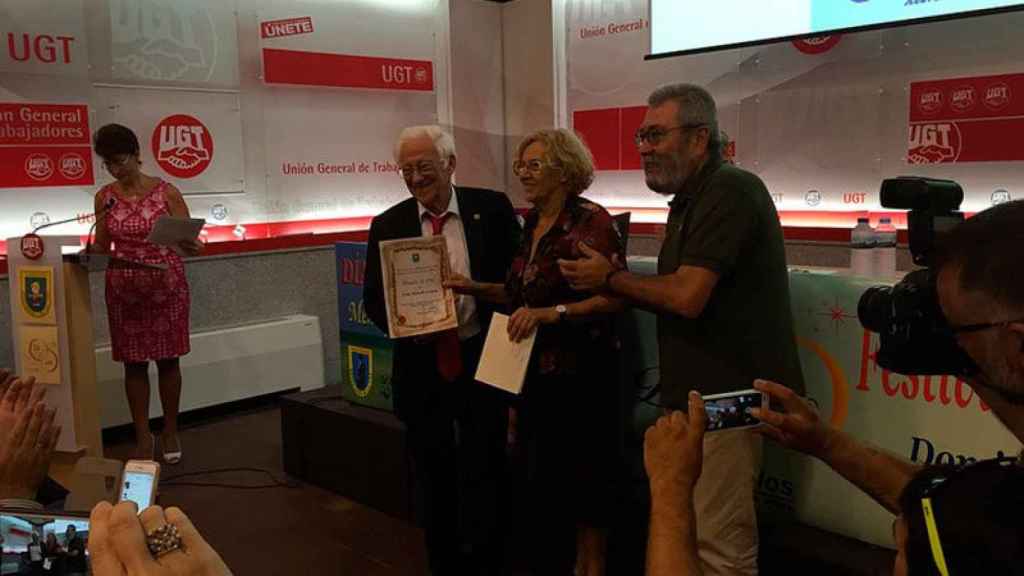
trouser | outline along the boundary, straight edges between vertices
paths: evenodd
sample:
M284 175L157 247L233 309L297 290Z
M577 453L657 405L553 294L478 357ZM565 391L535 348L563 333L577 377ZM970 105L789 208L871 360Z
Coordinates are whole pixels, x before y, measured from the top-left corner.
M507 423L507 404L499 391L473 381L474 363L464 363L467 372L459 381L451 383L425 378L421 384L437 387L436 393L422 395L423 406L406 420L406 435L417 492L417 503L423 525L430 568L433 576L498 574L501 569L503 546L502 523L499 517L499 486L504 466ZM467 356L471 358L474 351L466 350Z
M748 430L709 432L705 437L702 474L695 488L694 499L697 533L698 554L705 575L734 575L753 576L758 573L758 532L754 493L762 459L762 438Z

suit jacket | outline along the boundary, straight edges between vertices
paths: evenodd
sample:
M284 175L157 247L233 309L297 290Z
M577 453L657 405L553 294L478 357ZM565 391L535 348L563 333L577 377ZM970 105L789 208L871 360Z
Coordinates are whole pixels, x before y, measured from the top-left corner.
M519 246L521 231L511 203L506 195L490 190L455 186L455 195L465 233L472 278L479 282L504 283L512 260ZM365 279L363 295L366 312L375 325L387 334L388 328L380 262L379 245L381 241L422 236L422 228L416 198L408 198L375 217L371 224L367 249ZM410 338L394 339L392 387L396 415L403 419L410 418L417 407L423 405L424 395L436 386L427 379L436 378L436 351L433 343ZM486 334L495 305L477 299L477 313L483 334Z

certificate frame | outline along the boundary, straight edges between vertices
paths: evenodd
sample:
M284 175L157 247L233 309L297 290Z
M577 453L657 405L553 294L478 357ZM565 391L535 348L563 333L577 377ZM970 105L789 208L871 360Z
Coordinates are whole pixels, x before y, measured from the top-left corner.
M458 328L458 320L454 294L450 288L444 288L442 283L450 277L451 269L446 239L441 235L384 241L379 244L389 335L393 339L427 334Z

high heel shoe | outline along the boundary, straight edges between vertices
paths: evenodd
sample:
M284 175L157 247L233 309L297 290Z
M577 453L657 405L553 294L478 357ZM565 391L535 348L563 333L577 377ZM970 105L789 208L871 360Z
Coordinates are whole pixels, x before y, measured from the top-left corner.
M183 456L183 452L181 448L181 442L180 437L177 437L178 449L174 451L167 452L167 444L165 438L161 435L161 440L162 454L164 462L170 465L179 464Z

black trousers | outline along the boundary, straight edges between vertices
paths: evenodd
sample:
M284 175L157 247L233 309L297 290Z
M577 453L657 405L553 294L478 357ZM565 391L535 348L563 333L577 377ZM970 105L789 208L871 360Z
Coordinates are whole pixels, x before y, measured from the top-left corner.
M444 382L435 371L424 373L417 382L403 382L403 386L412 385L428 387L416 396L420 406L407 406L403 416L407 429L407 440L417 493L417 508L424 530L432 576L499 574L502 568L504 534L499 516L500 504L500 484L504 470L508 404L503 393L473 380L484 338L482 334L461 343L464 370L457 382Z

